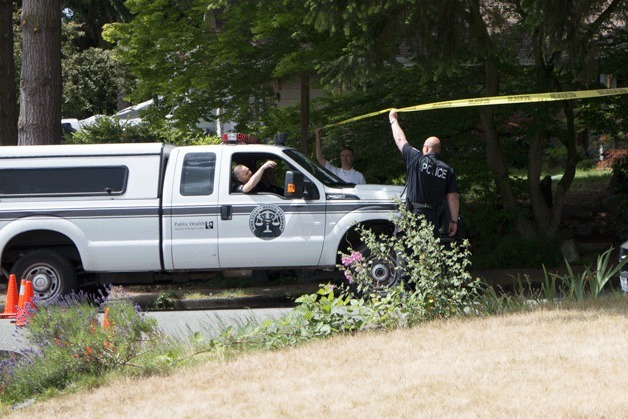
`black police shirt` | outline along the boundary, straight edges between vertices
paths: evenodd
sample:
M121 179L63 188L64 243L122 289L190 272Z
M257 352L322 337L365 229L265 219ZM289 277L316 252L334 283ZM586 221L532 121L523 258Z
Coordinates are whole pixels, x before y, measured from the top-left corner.
M443 202L447 194L458 191L456 177L452 168L442 161L437 153L432 152L426 155L421 152L409 144L405 144L402 150L402 154L405 160L407 168L407 197L410 202L430 205L433 208L438 208Z

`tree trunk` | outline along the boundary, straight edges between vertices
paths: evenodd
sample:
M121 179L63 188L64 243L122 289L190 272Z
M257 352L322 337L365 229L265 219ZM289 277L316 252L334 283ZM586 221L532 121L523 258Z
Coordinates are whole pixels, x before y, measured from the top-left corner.
M301 99L300 104L301 108L300 131L300 146L299 148L302 153L306 155L308 154L309 109L310 95L310 90L309 75L306 73L300 73L300 95Z
M15 80L14 44L12 15L13 11L13 2L9 0L0 0L0 80L4 84L0 92L0 146L7 145L16 145L18 136L17 127L18 114L17 91Z
M24 0L21 17L22 33L23 38L22 43L23 56L20 83L20 111L18 123L18 145L50 144L61 143L61 113L62 91L61 62L61 0Z
M551 206L544 200L539 182L542 168L542 160L544 152L542 134L537 133L533 139L530 146L528 168L528 187L531 205L537 230L542 237L549 238L555 238L559 231L566 194L574 178L577 164L577 156L575 120L573 109L573 102L566 101L562 104L567 134L561 137L561 141L567 150L567 159L563 176L556 186ZM536 30L533 34L533 47L535 62L536 83L537 91L562 90L559 82L553 77L553 73L550 69L553 60L546 61L543 52L543 39L544 35L542 31ZM540 105L536 119L540 120L547 117L545 105Z
M516 210L518 206L509 176L508 169L502 157L499 135L495 127L494 118L494 109L490 106L485 106L480 111L480 118L486 141L486 159L488 167L491 169L495 176L497 190L500 196L504 209L512 213ZM499 92L499 77L497 67L493 62L487 61L485 64L485 92L486 96L497 96ZM515 221L518 232L524 237L529 238L534 237L534 230L532 224L527 220L521 217L516 217Z
M573 102L564 102L563 107L566 119L567 133L564 144L567 149L567 160L564 173L556 188L554 199L554 205L552 209L552 217L549 230L551 235L550 237L555 237L559 230L565 198L568 191L575 176L576 168L578 161L576 142L577 139L575 125L575 118L573 110Z
M544 149L544 134L537 132L531 140L528 155L528 169L527 173L528 191L532 210L538 232L543 236L550 237L550 223L551 209L549 203L545 200L540 183L541 174ZM552 207L556 204L552 201Z
M499 134L495 126L494 108L490 105L480 108L480 118L486 141L486 157L487 165L495 175L496 188L501 200L502 205L507 212L516 214L519 208L509 175L508 168L503 158ZM483 19L479 0L473 0L469 9L470 15L470 27L475 37L479 42L486 57L484 64L484 86L486 96L499 96L499 70L495 60L491 58L493 54L493 44L486 23ZM534 236L534 228L533 223L521 216L515 216L514 221L518 232L524 237L529 238Z

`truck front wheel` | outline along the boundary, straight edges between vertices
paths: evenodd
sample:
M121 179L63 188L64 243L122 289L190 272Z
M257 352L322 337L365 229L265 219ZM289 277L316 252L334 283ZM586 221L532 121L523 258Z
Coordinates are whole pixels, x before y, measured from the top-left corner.
M74 267L68 259L56 252L48 250L36 250L28 253L17 260L14 265L11 272L15 274L18 279L24 279L32 282L34 292L38 297L40 301L49 301L62 295L67 294L76 289L77 285L76 271Z
M372 280L372 284L375 289L383 290L387 288L399 285L402 276L397 267L397 259L394 254L390 254L388 257L382 258L372 254L369 248L365 245L360 245L357 249L362 255L364 261L370 262L370 276Z

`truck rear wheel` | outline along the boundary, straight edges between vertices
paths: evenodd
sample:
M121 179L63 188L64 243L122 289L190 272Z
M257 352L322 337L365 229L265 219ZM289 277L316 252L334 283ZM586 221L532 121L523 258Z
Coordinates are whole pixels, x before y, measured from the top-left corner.
M56 252L44 249L32 251L17 260L13 266L12 271L18 279L24 279L32 282L34 292L38 297L40 301L49 301L62 295L67 294L76 289L77 285L76 271L74 267L68 259Z
M402 276L397 268L397 259L392 252L389 257L382 258L371 254L370 249L365 245L360 245L357 249L362 255L364 261L371 262L370 275L372 280L372 284L375 289L385 290L387 288L399 285Z

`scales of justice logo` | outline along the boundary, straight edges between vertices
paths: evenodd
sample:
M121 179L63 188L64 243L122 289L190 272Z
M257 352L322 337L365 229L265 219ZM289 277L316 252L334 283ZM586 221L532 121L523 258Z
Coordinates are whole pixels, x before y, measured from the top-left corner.
M277 205L263 205L255 208L250 216L249 225L251 230L255 236L264 240L271 240L281 235L285 227L285 217L283 212Z

